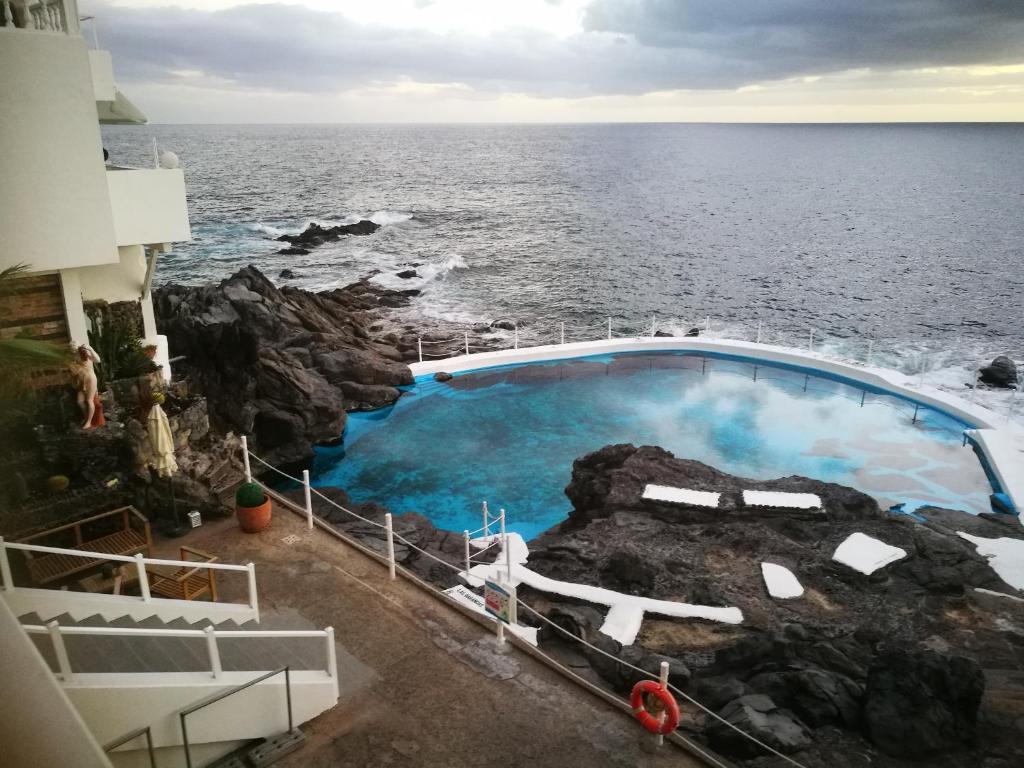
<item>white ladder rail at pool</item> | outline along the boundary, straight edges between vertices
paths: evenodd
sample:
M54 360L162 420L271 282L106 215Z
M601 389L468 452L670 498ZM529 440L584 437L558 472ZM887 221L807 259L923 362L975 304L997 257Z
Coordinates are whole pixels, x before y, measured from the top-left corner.
M460 570L460 575L470 586L479 587L487 580L500 576L506 579L510 569L512 585L525 584L533 589L606 606L610 609L599 631L625 645L632 645L640 629L644 614L649 613L679 618L698 618L730 624L742 623L743 615L739 608L706 606L634 596L603 588L556 580L534 572L525 565L529 552L528 546L518 533L508 533L508 548L511 553L511 569L502 545L495 563L472 566L468 574ZM479 549L489 545L494 537L483 537L479 540L471 540L471 544Z

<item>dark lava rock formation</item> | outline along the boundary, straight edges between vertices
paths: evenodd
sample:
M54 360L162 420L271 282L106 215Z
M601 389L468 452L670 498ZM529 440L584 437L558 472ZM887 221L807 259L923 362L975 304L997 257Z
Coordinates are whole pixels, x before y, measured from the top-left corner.
M625 647L599 631L606 609L523 588L519 596L567 632L584 639L614 657L655 673L661 660L670 660L672 680L719 716L807 766L916 765L1000 768L1024 764L1024 601L977 592L978 588L1020 597L956 531L989 537L1024 537L1016 518L924 509L925 523L881 511L873 499L851 488L800 477L753 481L728 475L696 461L682 460L659 448L611 445L577 460L566 492L573 506L568 520L530 543L529 567L547 576L660 599L741 608L745 618L740 626L646 614L637 642ZM588 679L626 693L639 674L610 658L571 641L566 634L542 624L541 644ZM684 730L724 754L760 767L786 764L695 707L684 703ZM837 545L858 530L906 550L909 556L867 576L831 560ZM744 489L815 493L823 500L823 511L745 507L741 493ZM646 483L722 492L721 508L711 509L641 499ZM794 572L806 590L801 598L780 601L767 595L760 570L761 562L778 563ZM520 620L531 624L527 611L520 611Z
M296 235L285 234L276 238L276 240L290 243L294 247L306 249L318 246L326 242L335 241L346 235L364 236L374 234L381 226L369 220L360 220L359 222L349 225L339 225L331 227L323 227L316 223L310 223L304 231ZM297 252L292 249L283 249L282 252ZM308 253L308 249L303 252Z
M216 286L190 287L169 285L156 290L154 303L158 326L169 338L171 356L185 356L176 367L188 374L208 398L211 416L217 426L251 436L253 450L278 467L292 465L309 460L314 443L337 439L345 428L346 410L380 407L394 402L401 392L395 387L412 383L412 375L396 345L400 340L392 334L373 335L368 329L372 311L395 299L395 294L362 281L341 289L316 294L289 287L277 288L254 267L247 267Z
M1015 362L1007 356L998 356L989 365L981 368L979 372L981 383L1003 388L1015 388L1018 383L1017 367Z

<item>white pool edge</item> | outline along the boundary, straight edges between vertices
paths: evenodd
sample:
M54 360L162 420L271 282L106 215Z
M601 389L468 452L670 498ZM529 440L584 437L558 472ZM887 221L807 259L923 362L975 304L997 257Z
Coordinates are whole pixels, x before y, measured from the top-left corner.
M415 377L440 372L455 373L525 363L561 360L604 354L650 351L681 351L729 355L797 367L842 377L935 408L966 422L979 425L967 433L984 457L989 469L1018 512L1024 514L1024 429L1012 422L998 423L1000 417L985 407L931 387L917 385L911 377L893 370L832 360L814 352L744 341L695 337L633 337L490 351L409 364ZM1017 520L1024 522L1020 513Z

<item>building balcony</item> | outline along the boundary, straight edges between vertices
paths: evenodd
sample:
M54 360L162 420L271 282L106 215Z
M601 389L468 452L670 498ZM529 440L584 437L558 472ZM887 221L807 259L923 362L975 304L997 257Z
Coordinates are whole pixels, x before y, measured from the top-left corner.
M0 26L9 30L25 30L37 32L52 32L68 34L79 34L80 30L77 4L76 0L0 0Z
M117 246L161 244L191 240L191 236L183 172L179 169L148 169L108 167L107 176Z

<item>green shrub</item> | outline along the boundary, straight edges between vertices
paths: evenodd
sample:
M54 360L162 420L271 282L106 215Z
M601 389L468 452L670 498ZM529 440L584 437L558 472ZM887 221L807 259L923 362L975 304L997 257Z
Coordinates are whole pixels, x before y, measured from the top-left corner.
M247 508L256 507L262 505L266 499L265 495L261 487L255 483L244 483L237 489L235 498L237 506Z

